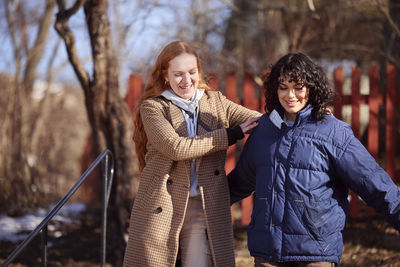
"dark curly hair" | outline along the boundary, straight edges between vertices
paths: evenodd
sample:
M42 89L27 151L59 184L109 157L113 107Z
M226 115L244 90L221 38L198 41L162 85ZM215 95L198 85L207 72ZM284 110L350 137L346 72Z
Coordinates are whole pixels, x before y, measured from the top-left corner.
M324 118L328 104L332 101L335 94L330 86L325 73L321 67L313 62L309 56L301 53L289 53L278 60L271 68L270 72L266 74L264 84L266 101L265 108L269 114L279 103L277 91L280 83L287 78L292 82L301 83L309 89L309 99L308 103L313 107L312 115L315 119L320 120Z

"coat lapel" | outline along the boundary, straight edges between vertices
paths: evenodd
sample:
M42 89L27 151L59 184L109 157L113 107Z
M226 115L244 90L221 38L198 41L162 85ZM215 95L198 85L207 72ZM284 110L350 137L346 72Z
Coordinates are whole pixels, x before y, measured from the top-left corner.
M199 119L208 126L209 129L213 130L214 128L214 124L216 120L215 114L212 114L212 108L209 103L208 99L209 97L206 91L201 99L200 98L199 105ZM207 130L202 127L202 125L198 123L197 128L197 135L201 135L207 133Z
M188 133L186 123L183 115L181 109L176 106L169 101L169 108L171 119L171 123L174 129L175 129L179 136L188 136Z
M216 119L216 114L212 115L212 108L209 103L208 99L209 97L206 91L201 99L200 98L199 105L199 119L203 121L208 127L209 129L214 130L214 125L217 120ZM197 123L197 135L202 135L207 133L207 130L203 128L201 124ZM201 162L201 158L200 158L196 160L196 173L199 173L199 167ZM199 179L199 185L201 185L201 181Z

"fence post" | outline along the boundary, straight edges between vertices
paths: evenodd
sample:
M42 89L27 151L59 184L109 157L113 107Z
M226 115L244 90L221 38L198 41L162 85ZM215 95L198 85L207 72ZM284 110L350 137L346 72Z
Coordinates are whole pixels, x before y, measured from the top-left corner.
M351 83L352 85L351 90L352 88L351 103L352 108L351 121L351 126L355 137L359 139L360 135L360 96L361 98L360 91L360 79L361 73L360 68L356 67L352 67L352 79ZM350 207L350 217L355 218L359 216L360 208L358 195L352 191L350 191L351 196Z
M386 102L386 139L385 137L386 143L386 155L385 162L386 170L393 180L395 180L395 170L396 132L396 111L395 107L396 95L396 80L395 69L393 65L387 65L387 75Z
M231 73L226 76L225 95L228 99L236 103L240 103L236 96L236 78L235 74ZM227 174L234 169L236 160L235 158L236 146L235 144L231 146L230 146L227 151L225 165L225 171ZM231 206L231 213L232 223L234 223L234 213L233 215L234 208L236 204L235 202L235 204Z
M333 101L334 113L335 117L336 117L341 120L342 118L342 107L343 87L344 78L343 73L343 67L341 66L334 70L334 85L336 93L336 97L334 103Z
M142 92L142 80L141 76L139 76L131 74L129 77L128 87L128 91L126 95L125 100L129 107L131 111L131 115L133 112L135 106L139 99Z
M250 109L254 110L258 110L259 109L259 105L258 101L254 96L254 81L251 75L247 74L246 73L244 78L243 97L243 106ZM247 225L249 224L251 220L251 216L253 205L253 196L249 196L241 201L241 213L242 211L241 224L243 225ZM243 142L244 143L247 139L247 135L246 137Z
M235 74L231 73L226 76L226 81L225 96L230 100L238 104L239 104L240 101L239 100L237 97L236 88L236 78Z
M369 78L370 92L368 101L369 107L369 113L368 136L368 149L371 154L376 160L378 159L379 143L379 106L381 103L381 99L379 93L379 85L378 80L379 70L377 66L375 66L370 68L369 73Z
M377 65L374 66L369 69L369 82L370 92L368 100L369 110L368 136L368 150L375 159L376 160L378 159L379 147L379 107L382 103L382 98L379 92L379 69ZM368 206L368 213L371 215L375 215L376 213L374 209Z

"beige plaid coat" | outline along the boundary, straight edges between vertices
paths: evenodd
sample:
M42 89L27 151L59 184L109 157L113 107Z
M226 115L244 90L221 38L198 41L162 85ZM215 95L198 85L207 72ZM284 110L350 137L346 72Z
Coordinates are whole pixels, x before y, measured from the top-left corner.
M179 247L179 235L184 219L189 196L190 178L190 160L196 157L196 168L201 195L206 217L207 229L214 266L223 267L235 266L229 192L224 166L226 151L228 147L227 133L225 129L241 124L249 118L259 116L258 112L249 110L228 100L219 91L206 91L199 103L199 118L213 130L208 132L198 123L198 135L193 138L188 138L186 124L181 110L163 97L158 97L144 101L141 107L141 111L144 128L148 138L146 161L146 165L142 172L139 188L132 210L130 222L129 237L124 260L124 267L160 267L175 266Z

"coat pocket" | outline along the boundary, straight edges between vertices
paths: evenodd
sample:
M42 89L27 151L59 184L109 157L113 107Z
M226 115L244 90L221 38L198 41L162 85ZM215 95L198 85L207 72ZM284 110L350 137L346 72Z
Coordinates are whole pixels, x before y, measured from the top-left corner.
M313 209L310 213L310 209L305 205L304 200L300 199L294 199L289 202L297 218L297 222L293 222L293 224L297 224L303 226L304 232L300 230L303 234L308 234L313 240L318 241L323 241L323 237L321 235L317 226L323 224L318 217L322 215L318 211L318 209ZM303 227L297 227L297 229L301 229Z
M290 203L298 220L298 225L302 225L304 229L310 238L318 243L318 247L323 254L326 255L336 252L332 252L333 247L336 243L337 236L344 226L345 216L340 208L334 200L328 200L317 202L312 201L305 203L304 200L299 199L297 200L291 200Z
M141 182L140 180L141 186L140 185L139 188L137 195L134 201L134 205L137 208L141 210L146 210L146 209L151 203L155 201L153 197L155 193L156 182L159 178L158 176L154 175L153 176L143 177L141 177Z

